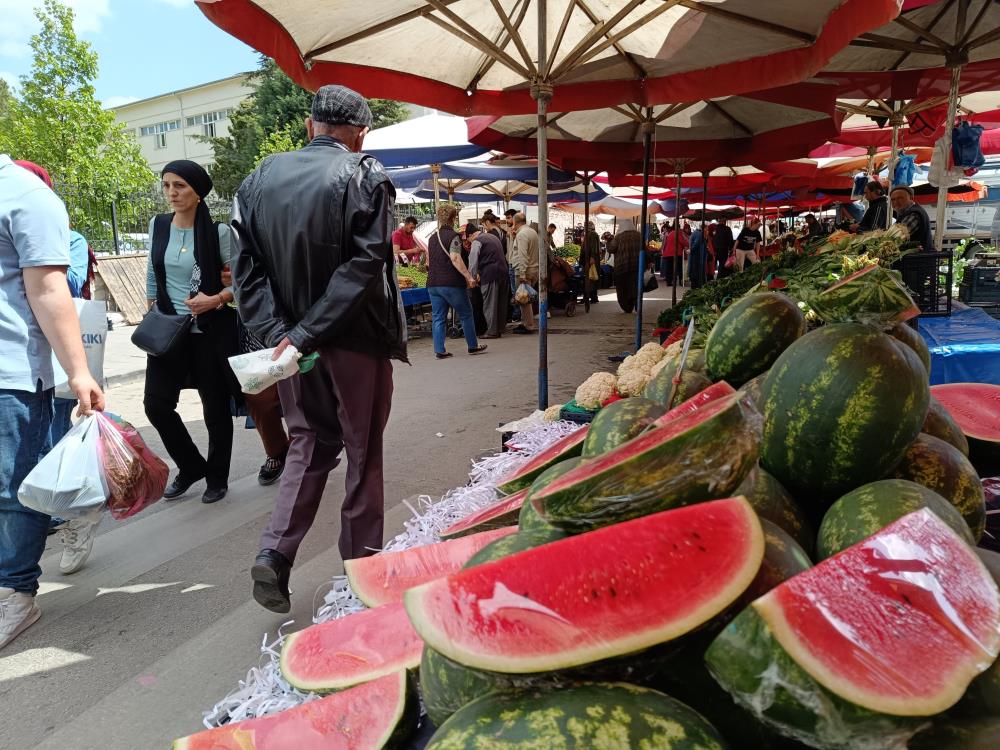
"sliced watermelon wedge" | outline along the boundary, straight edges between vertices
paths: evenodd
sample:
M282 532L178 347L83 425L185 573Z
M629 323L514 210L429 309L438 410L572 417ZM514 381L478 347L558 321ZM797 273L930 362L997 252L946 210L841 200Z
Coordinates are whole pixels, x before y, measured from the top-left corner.
M734 388L725 381L719 381L678 405L660 417L651 425L649 429L660 427L681 417L694 413L708 404L735 392Z
M514 494L503 498L488 506L472 513L461 519L440 533L441 539L451 539L482 531L495 529L517 524L520 510L528 491L526 488Z
M638 651L688 633L724 610L744 591L756 575L764 555L764 538L757 515L741 496L669 511L554 542L456 573L408 591L404 601L414 627L429 646L460 664L490 671L521 674L563 669Z
M887 326L919 316L920 310L897 274L875 264L850 274L809 301L813 309L826 323L855 322L878 326Z
M585 437L590 425L586 425L557 441L536 455L524 465L510 476L500 482L498 488L501 492L512 493L529 487L534 479L549 467L562 460L580 455Z
M369 607L378 607L385 604L402 601L403 592L407 589L459 570L477 551L496 539L517 532L517 526L482 532L434 544L344 561L345 573L349 583L356 596Z
M178 739L173 744L173 750L319 750L367 750L395 746L416 728L419 706L413 684L403 670L335 694L268 716L235 723Z
M414 669L420 664L423 642L410 625L403 604L396 602L311 626L287 636L281 654L280 665L282 675L293 686L303 691L319 692L340 690L405 669Z
M869 710L904 716L927 716L943 711L959 700L972 678L990 666L1000 652L1000 593L988 572L966 542L927 508L903 517L876 534L781 585L752 604L780 644L801 667L829 691Z
M1000 385L981 383L951 383L932 386L930 392L951 416L968 440L968 456L982 477L1000 473Z

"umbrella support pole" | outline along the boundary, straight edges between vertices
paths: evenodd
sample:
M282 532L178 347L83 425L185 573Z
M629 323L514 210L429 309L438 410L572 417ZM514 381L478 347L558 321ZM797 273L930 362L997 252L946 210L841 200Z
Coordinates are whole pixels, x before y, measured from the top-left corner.
M439 186L439 176L441 169L441 164L432 164L430 166L432 178L434 198L433 202L435 215L435 222L437 221L438 211L440 207Z
M682 174L679 170L677 173L677 182L675 194L675 207L673 231L674 233L674 253L672 261L673 265L672 272L672 306L677 306L677 270L676 266L679 252L680 252L679 226L680 212L680 203L682 191ZM681 255L682 262L681 264L683 268L683 257Z
M537 137L538 217L539 233L547 232L548 218L547 191L547 109L553 95L553 86L546 80L534 80L531 85L531 96L537 101ZM538 243L539 253L538 271L539 275L538 286L539 314L538 327L539 344L538 365L538 409L543 410L548 409L548 353L547 344L548 310L547 287L548 255L547 242L540 238ZM538 57L537 68L540 72L548 71L547 54L547 0L537 0Z
M957 106L959 87L962 70L961 66L956 66L951 69L951 75L945 131L943 136L945 153L950 155L952 146L952 133L957 112ZM935 239L935 249L942 252L947 219L946 220L948 189L947 185L939 185L938 192L936 210Z
M638 269L635 338L635 349L637 352L642 345L644 279L645 274L648 237L648 200L652 133L655 126L652 121L652 109L647 107L647 121L642 123L643 143L643 175L641 213L640 247Z
M589 276L590 264L592 259L589 250L589 227L590 205L589 195L591 183L589 173L585 171L583 180L584 192L584 221L581 250L584 294L584 308L586 313L590 313L590 286L591 282Z
M702 204L701 230L701 239L703 250L703 256L701 259L701 267L697 277L707 282L708 243L706 233L706 218L705 203ZM708 186L709 172L705 171L703 174L703 201L708 193ZM714 261L713 263L713 277L714 275Z
M891 147L890 156L887 167L887 179L889 187L888 190L891 191L894 181L894 174L898 160L899 146L899 133L903 118L898 102L894 102L893 107L893 114L890 120L892 128ZM892 214L887 191L886 224L886 229L890 228L892 224Z

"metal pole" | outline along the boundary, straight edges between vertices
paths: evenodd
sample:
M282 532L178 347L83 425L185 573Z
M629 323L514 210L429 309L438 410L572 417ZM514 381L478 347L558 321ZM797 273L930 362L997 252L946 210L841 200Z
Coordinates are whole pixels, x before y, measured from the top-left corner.
M702 266L697 277L707 282L707 271L708 245L706 233L706 217L705 198L708 192L708 187L709 171L703 172L703 196L701 224L702 241L702 245L704 249L704 256L701 261ZM713 264L713 273L714 271L714 262Z
M637 351L642 345L644 279L648 238L648 200L652 134L654 126L652 122L652 108L646 108L646 121L642 123L643 143L643 175L641 209L640 251L638 269L635 340L635 350Z
M589 172L585 171L583 180L584 190L584 228L581 251L581 256L583 260L583 268L584 304L585 312L589 313L590 309L590 285L589 272L591 260L589 249L589 227L590 203L589 199L590 179Z
M682 190L682 174L678 166L676 190L675 195L674 238L674 248L672 280L672 306L676 306L677 302L677 271L676 267L678 255L680 251L679 230L680 206L680 198Z
M548 221L547 198L547 109L553 93L551 85L546 81L537 80L532 83L531 92L537 103L537 157L539 234L546 232ZM547 268L548 260L547 243L539 237L539 278L538 285L539 313L538 406L542 411L548 407L547 320L548 316L547 283ZM538 52L538 69L543 75L547 68L547 0L537 0Z
M439 174L441 170L440 164L431 164L430 166L432 177L433 196L434 200L435 223L437 220L438 211L440 206L439 193Z
M951 76L948 103L947 116L945 123L945 132L943 137L945 154L950 155L952 146L952 132L957 111L957 101L962 68L958 66L951 68ZM938 252L942 252L946 223L946 216L948 189L947 185L943 184L938 187L936 214L936 225L935 248Z
M119 236L116 201L111 201L111 224L113 239L114 251L116 255L121 253L121 249Z
M899 143L899 132L902 122L902 115L900 112L899 102L893 102L893 114L890 119L892 130L890 155L887 166L888 190L886 194L886 229L890 228L892 224L892 214L888 196L892 189L894 181L894 173L898 159Z

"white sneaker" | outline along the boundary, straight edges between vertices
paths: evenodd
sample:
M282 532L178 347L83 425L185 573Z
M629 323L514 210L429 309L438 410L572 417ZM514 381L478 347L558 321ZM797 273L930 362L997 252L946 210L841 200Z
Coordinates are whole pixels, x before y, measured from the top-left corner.
M97 527L100 521L100 513L66 521L59 529L59 536L64 548L60 563L60 571L67 575L78 571L83 567L92 551L94 539Z
M41 610L36 604L34 595L17 592L10 588L0 587L0 650L38 620L41 615Z

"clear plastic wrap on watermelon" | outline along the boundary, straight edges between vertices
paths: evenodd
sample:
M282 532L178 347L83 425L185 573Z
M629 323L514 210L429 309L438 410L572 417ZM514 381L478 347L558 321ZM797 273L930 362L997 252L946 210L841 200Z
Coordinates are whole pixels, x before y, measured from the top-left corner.
M857 322L878 327L889 327L896 323L908 320L919 315L920 311L902 281L898 272L888 270L878 265L873 265L849 275L819 294L809 299L808 303L817 315L827 323Z
M585 462L528 497L541 517L554 526L575 533L589 530L673 508L731 495L757 463L763 419L753 402L743 392L734 392L711 401L668 422L658 420L654 427L609 452Z

